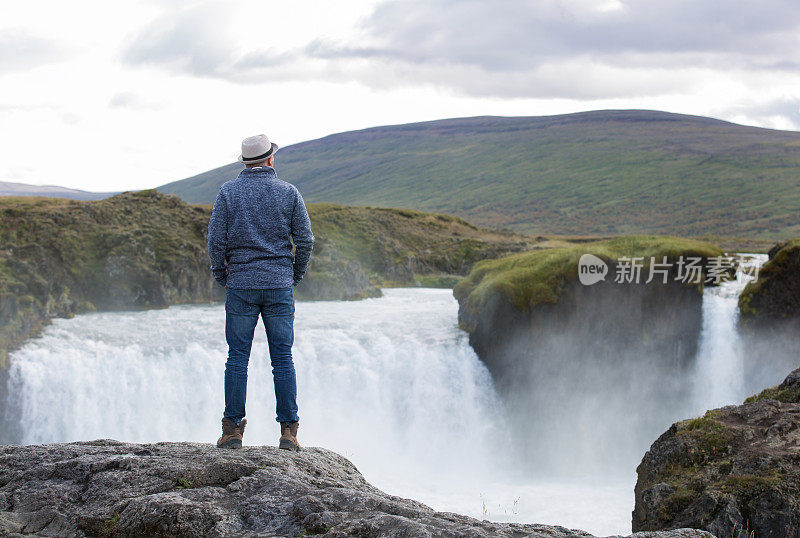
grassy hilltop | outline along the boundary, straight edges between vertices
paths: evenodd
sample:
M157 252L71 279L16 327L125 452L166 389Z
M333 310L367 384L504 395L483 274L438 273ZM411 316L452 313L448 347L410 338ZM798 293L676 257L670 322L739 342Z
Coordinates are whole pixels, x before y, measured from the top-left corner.
M479 225L540 234L606 235L647 233L698 236L750 237L775 240L800 235L800 133L747 127L708 118L653 111L601 111L545 117L475 117L380 127L338 134L280 149L276 165L280 177L297 184L307 201L409 208L458 215ZM241 165L233 164L160 187L161 192L174 193L189 202L211 203L221 183L236 176Z

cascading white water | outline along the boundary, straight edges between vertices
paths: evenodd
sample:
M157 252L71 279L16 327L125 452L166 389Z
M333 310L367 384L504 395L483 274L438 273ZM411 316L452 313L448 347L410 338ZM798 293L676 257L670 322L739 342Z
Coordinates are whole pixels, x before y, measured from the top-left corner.
M350 458L372 484L391 493L414 498L438 508L488 519L557 524L601 534L629 533L637 459L629 464L630 473L582 480L524 475L509 445L507 414L493 388L491 378L457 326L457 305L449 290L388 289L384 297L356 302L298 302L296 318L295 362L297 367L302 443L330 448ZM6 411L21 428L24 443L55 442L109 437L137 442L171 440L216 441L223 405L223 373L226 353L223 306L177 306L164 310L88 314L54 322L41 335L11 355L10 396ZM685 382L696 387L692 406L699 413L710 407L742 401L747 384L741 381L741 357L736 344L736 301L744 281L706 290L703 305L704 324L696 371ZM275 445L274 398L263 329L259 322L249 370L246 443ZM599 407L597 421L624 421L628 418L609 415ZM675 404L673 420L685 418L686 406ZM632 437L619 439L619 443L641 443Z
M706 288L703 297L703 325L693 379L693 410L699 414L706 410L734 403L740 403L753 390L745 378L744 367L744 357L739 334L737 330L738 310L738 298L744 288L755 276L754 268L759 267L767 260L767 255L746 255L742 259L743 270L737 272L736 279L725 282L718 286ZM776 371L773 379L780 379L788 372Z
M298 302L295 346L303 435L307 442L335 447L367 463L390 451L392 457L414 461L422 452L445 468L453 463L453 452L470 461L483 461L490 437L504 438L501 407L491 388L491 379L455 325L455 304L448 290L387 290L387 298L357 302ZM89 314L70 320L55 320L42 337L30 342L13 355L10 393L19 396L21 421L34 427L24 429L24 443L76 440L105 436L140 442L162 440L213 440L218 433L223 404L222 381L227 349L224 338L224 308L219 306L182 306L145 312ZM250 364L247 409L249 442L273 444L277 428L274 416L274 398L263 329L257 331Z
M503 407L493 389L490 375L469 346L466 335L457 326L457 304L449 290L387 289L383 298L352 302L298 302L296 317L295 363L297 369L302 443L333 449L352 460L372 484L394 494L411 497L442 509L495 520L534 521L588 529L597 533L623 532L628 528L632 485L628 479L589 484L540 482L516 475ZM24 444L108 438L139 442L171 440L216 441L223 407L223 376L226 353L223 306L206 306L177 306L164 310L86 314L69 320L57 319L43 333L12 354L10 411L22 426ZM249 369L246 443L276 445L278 428L274 418L274 396L263 329L259 321Z

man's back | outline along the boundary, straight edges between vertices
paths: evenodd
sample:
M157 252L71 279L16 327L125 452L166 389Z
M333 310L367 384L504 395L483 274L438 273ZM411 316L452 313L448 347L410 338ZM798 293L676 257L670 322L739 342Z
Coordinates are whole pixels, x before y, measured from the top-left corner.
M276 404L276 420L281 426L279 449L300 450L297 434L299 419L298 414L296 376L292 354L295 306L293 288L303 277L307 268L314 240L308 215L302 197L295 187L278 179L273 168L277 146L262 134L243 139L240 160L246 167L237 178L226 183L221 187L215 202L208 228L208 250L213 274L218 283L226 287L225 336L229 347L224 379L225 405L222 422L222 435L216 443L219 448L241 448L246 421L247 371L254 333L259 317L263 320L272 367ZM296 250L292 256L292 242Z
M290 288L302 278L306 270L314 239L310 226L310 221L301 195L294 186L277 178L274 168L266 166L242 170L237 178L224 184L219 191L209 225L209 253L215 278L222 284L233 289L265 289ZM297 251L292 255L292 239Z

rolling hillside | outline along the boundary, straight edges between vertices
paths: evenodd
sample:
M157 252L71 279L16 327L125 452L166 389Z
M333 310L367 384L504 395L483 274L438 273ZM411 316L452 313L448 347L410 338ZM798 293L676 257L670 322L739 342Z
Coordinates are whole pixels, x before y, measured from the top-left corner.
M56 186L42 186L11 182L6 182L0 181L0 196L33 196L59 198L82 200L97 200L107 198L115 194L111 192L95 192L79 190Z
M777 239L800 235L800 133L748 127L708 118L653 111L599 111L547 117L477 117L380 127L338 134L282 148L276 157L279 176L296 184L309 202L318 202L408 208L454 214L486 227L509 228L523 233L604 235L636 233L664 233L695 236L712 235ZM221 183L234 177L241 165L236 163L158 188L164 193L174 193L191 203L211 203Z

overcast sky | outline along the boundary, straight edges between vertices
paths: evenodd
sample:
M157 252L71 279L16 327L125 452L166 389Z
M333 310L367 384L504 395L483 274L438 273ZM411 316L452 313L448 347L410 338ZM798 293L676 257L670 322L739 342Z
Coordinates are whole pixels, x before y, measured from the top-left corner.
M0 180L53 185L102 191L149 188L234 161L243 137L263 132L280 145L370 126L474 115L545 115L606 108L644 108L710 116L750 125L800 130L800 3L796 0L414 0L373 2L348 0L226 1L30 1L0 3Z

